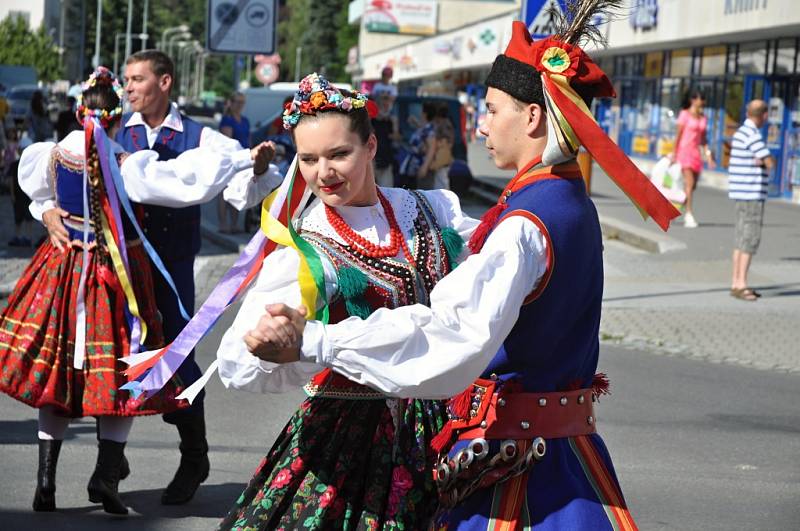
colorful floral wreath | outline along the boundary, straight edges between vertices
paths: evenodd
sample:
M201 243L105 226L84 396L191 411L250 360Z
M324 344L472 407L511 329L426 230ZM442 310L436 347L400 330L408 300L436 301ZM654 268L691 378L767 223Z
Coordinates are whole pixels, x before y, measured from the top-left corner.
M351 92L351 96L344 96L340 90L333 85L324 77L316 73L311 73L301 80L293 100L285 105L285 110L283 114L283 120L284 128L289 130L295 127L303 114L313 115L320 111L334 109L346 112L366 107L368 103L367 96L356 91Z
M107 127L122 115L123 110L122 107L122 102L124 95L124 90L115 74L104 66L99 66L81 86L81 93L76 97L78 115L82 117L93 117L98 119L101 123L103 127ZM110 111L103 109L93 109L83 105L83 93L98 84L103 85L110 85L120 100L118 106Z

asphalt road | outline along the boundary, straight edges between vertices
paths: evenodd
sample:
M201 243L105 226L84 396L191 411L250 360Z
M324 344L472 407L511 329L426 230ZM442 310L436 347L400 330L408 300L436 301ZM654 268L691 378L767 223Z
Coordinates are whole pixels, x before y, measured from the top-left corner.
M610 375L613 395L602 399L598 418L633 514L642 529L776 529L796 529L800 518L800 441L799 376L664 356L604 345L600 368ZM95 460L95 432L92 420L77 421L70 428L59 465L56 514L35 513L29 508L35 484L36 448L35 411L6 397L0 398L0 478L0 530L45 529L82 530L196 530L213 528L242 490L251 473L302 396L300 391L284 395L257 395L225 390L216 379L208 387L207 411L212 468L211 476L190 505L169 508L159 505L160 492L173 474L178 459L176 431L156 417L136 420L127 451L134 472L121 486L123 498L133 511L127 518L112 517L87 501L85 487ZM199 348L199 357L204 364L210 362L218 331Z

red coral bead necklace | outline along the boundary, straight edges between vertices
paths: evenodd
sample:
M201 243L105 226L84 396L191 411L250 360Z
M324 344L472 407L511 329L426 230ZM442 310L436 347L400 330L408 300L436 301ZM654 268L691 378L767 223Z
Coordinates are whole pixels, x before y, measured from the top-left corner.
M376 258L395 257L401 249L408 263L415 267L415 262L397 222L391 204L378 188L378 198L384 210L390 229L390 242L384 246L374 244L354 231L335 209L326 204L325 209L328 221L339 236L348 244L366 256Z

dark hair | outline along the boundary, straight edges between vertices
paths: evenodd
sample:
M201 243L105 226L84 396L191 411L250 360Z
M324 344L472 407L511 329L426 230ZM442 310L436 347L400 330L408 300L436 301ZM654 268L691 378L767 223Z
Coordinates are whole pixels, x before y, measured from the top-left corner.
M698 88L689 88L684 95L681 106L682 109L688 109L691 105L691 101L694 99L699 98L705 101L706 97L704 92Z
M38 116L45 116L44 98L41 91L37 90L32 95L30 106L32 113Z
M149 49L136 52L129 56L126 61L126 65L145 61L149 62L151 70L159 77L163 75L167 74L174 79L175 77L174 71L175 71L174 63L167 54L159 50Z
M98 109L108 111L109 113L120 105L120 100L110 83L101 81L101 77L95 85L90 87L83 91L82 96L82 105L89 109ZM109 126L118 121L121 115L116 115Z
M292 137L294 141L294 131L300 123L313 119L318 119L327 115L339 115L348 119L349 123L349 131L356 134L363 143L366 143L374 131L370 117L366 106L352 110L348 112L337 109L328 109L317 111L317 114L301 114L297 124L292 130ZM347 90L339 90L344 98L352 97L353 93Z
M432 101L425 101L422 105L422 112L426 118L429 122L434 120L438 114L438 102Z

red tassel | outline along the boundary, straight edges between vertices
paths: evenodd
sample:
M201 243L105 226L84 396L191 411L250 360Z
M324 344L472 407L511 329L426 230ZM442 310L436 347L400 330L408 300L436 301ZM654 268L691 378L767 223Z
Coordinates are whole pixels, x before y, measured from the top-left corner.
M605 373L598 373L594 375L591 387L594 396L607 395L611 394L609 389L610 385L609 379Z
M429 446L433 453L437 455L443 452L446 447L450 445L453 436L452 421L447 421L440 432L431 439Z
M459 394L451 398L448 402L449 409L453 417L459 419L464 419L468 417L470 411L471 405L473 386L469 387Z
M502 213L509 207L506 203L498 203L485 212L481 219L480 223L473 233L468 244L470 251L474 254L480 252L490 232L495 226Z

